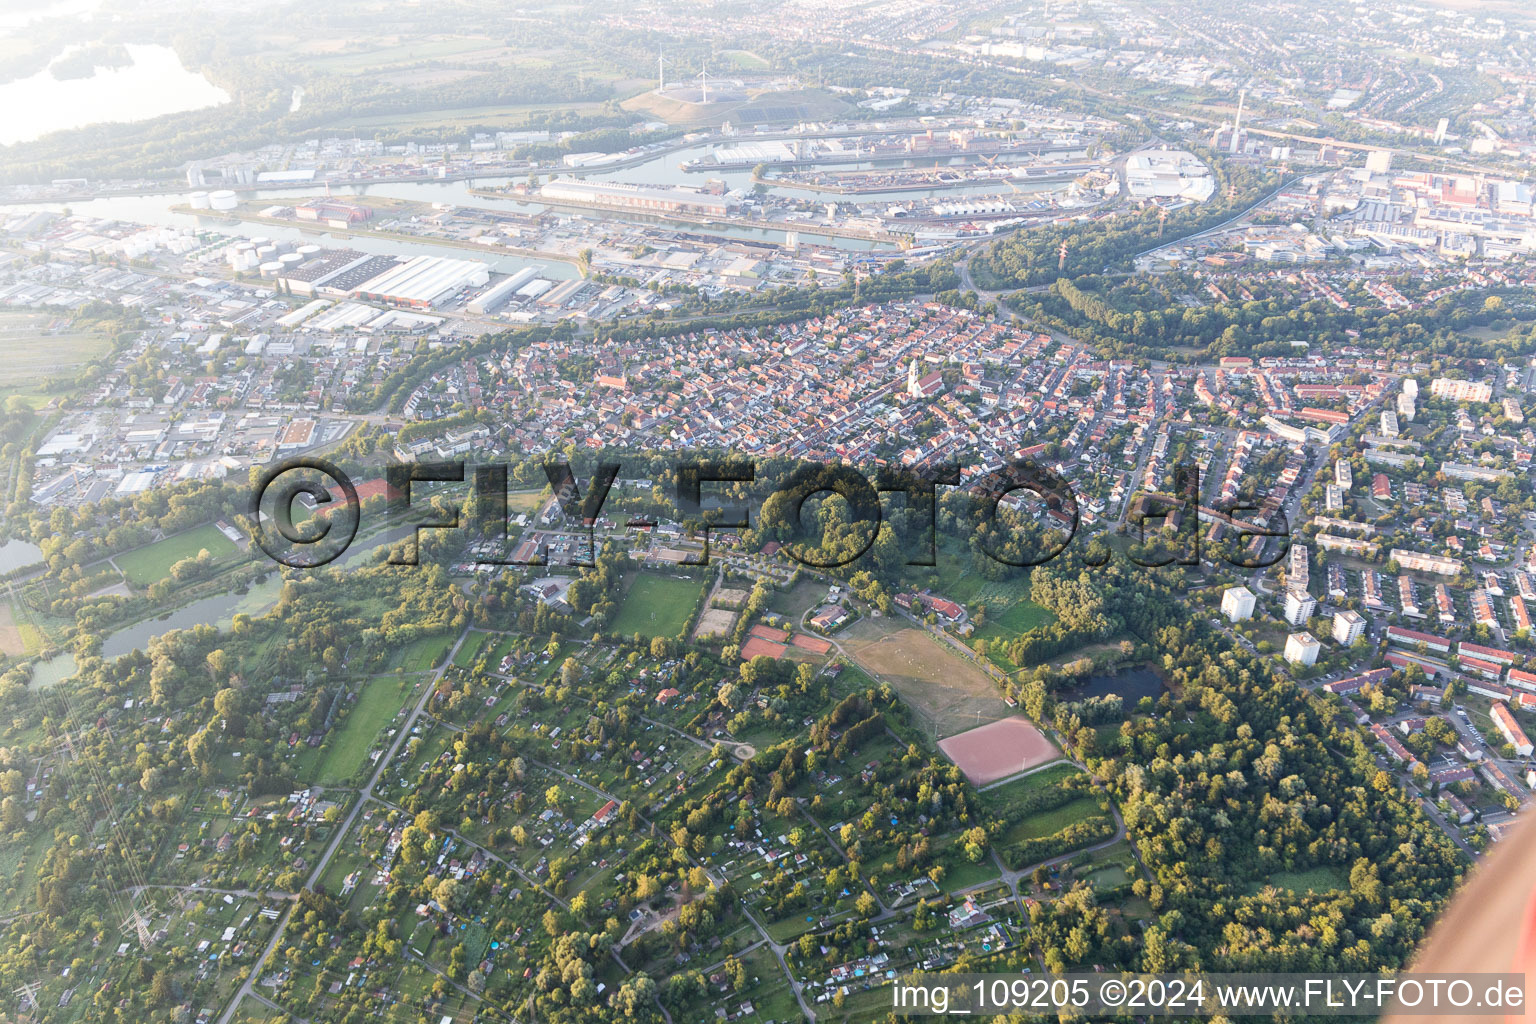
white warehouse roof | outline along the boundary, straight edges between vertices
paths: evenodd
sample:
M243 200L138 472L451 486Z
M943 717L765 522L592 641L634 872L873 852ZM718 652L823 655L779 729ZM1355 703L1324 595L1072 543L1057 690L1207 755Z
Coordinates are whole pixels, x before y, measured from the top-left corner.
M419 256L394 266L357 287L355 293L415 305L431 305L465 287L482 287L489 281L489 269L486 264L476 261L433 256Z

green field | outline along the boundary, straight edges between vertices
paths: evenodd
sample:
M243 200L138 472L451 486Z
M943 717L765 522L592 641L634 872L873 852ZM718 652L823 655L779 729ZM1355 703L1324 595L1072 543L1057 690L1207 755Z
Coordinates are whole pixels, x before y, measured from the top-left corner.
M1347 888L1348 883L1339 870L1329 866L1321 866L1303 871L1278 871L1269 876L1268 883L1280 888L1299 894L1318 894Z
M537 511L550 496L547 488L530 490L516 491L507 493L507 502L509 514L514 515L521 513L531 514Z
M398 669L406 673L416 673L435 668L440 665L452 642L452 638L439 636L429 636L417 640L400 650L392 660L389 667Z
M237 552L239 548L211 523L115 556L113 560L129 581L142 587L169 576L171 566L182 559L194 557L205 547L217 561Z
M391 720L409 696L418 677L377 677L364 685L356 701L347 712L340 725L331 732L321 750L322 758L316 768L314 781L322 783L340 783L351 779L363 765L364 760L384 726Z
M1060 807L1028 816L1006 831L999 841L1000 845L1010 845L1021 841L1051 836L1080 820L1102 814L1098 800L1090 797L1079 797Z
M467 668L473 665L482 650L491 638L492 634L476 630L470 632L460 647L453 660L455 666L461 668Z
M559 111L578 115L596 113L603 110L603 104L598 102L542 103L454 108L395 114L384 114L354 118L327 126L325 130L349 130L354 127L361 128L388 126L404 129L448 125L489 128L513 128L525 126L533 114Z
M1057 618L1052 611L1031 601L1023 600L1009 606L995 609L989 605L985 618L985 624L977 629L976 635L994 638L1006 635L1009 639L1039 626L1048 624Z
M359 46L346 52L313 56L307 60L316 68L338 74L374 72L391 67L408 67L422 62L473 55L491 58L500 47L490 37L474 37L460 36L422 39L399 45L378 47Z
M982 794L982 799L993 807L996 813L1006 815L1009 806L1031 794L1051 788L1071 777L1087 774L1071 763L1063 760L1018 779L988 790Z
M108 338L88 330L80 330L70 325L69 318L43 313L0 311L0 350L5 352L6 358L0 370L0 396L27 392L27 386L71 372L106 352L111 345Z
M622 605L610 628L612 632L626 636L638 633L646 637L674 637L680 635L705 589L704 581L642 572L635 578L626 595Z

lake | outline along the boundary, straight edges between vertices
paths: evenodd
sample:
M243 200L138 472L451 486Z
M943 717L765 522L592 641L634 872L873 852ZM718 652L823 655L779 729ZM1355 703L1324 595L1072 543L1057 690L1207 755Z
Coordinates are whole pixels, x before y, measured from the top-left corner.
M1068 702L1080 701L1093 697L1102 697L1114 694L1121 696L1127 709L1133 706L1143 697L1150 697L1155 700L1166 690L1159 676L1149 668L1141 667L1123 670L1109 674L1096 674L1089 676L1087 680L1070 689L1056 693L1057 701Z
M34 140L51 132L105 122L138 122L166 114L197 110L230 102L230 95L200 74L185 69L172 48L156 45L126 45L132 64L119 68L98 68L90 78L60 81L47 68L29 77L0 85L0 109L6 112L0 123L0 144L7 145ZM70 54L76 48L68 48L58 56Z

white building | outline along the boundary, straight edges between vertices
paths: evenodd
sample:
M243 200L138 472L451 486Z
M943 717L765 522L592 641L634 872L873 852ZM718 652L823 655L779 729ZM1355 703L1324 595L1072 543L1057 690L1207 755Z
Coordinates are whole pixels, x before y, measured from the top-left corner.
M1366 626L1365 618L1357 612L1352 610L1343 610L1335 613L1333 620L1333 638L1341 645L1350 646L1364 634Z
M1316 608L1316 600L1307 592L1294 589L1288 589L1285 596L1284 615L1287 622L1292 625L1301 625L1311 618Z
M1284 653L1284 659L1291 664L1300 664L1309 666L1315 664L1320 650L1320 644L1310 633L1303 631L1288 635Z
M1340 459L1335 461L1334 470L1335 484L1347 492L1352 486L1352 469L1347 459Z
M1492 394L1492 385L1487 383L1441 377L1433 380L1431 384L1431 395L1436 398L1481 403L1490 401Z
M1222 613L1233 623L1249 619L1253 616L1255 605L1255 596L1248 588L1241 586L1235 586L1227 589L1223 594L1221 604Z

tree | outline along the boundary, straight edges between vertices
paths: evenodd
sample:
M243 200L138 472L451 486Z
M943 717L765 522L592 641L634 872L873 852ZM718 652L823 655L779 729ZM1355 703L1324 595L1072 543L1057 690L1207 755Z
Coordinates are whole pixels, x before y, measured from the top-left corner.
M624 1016L633 1019L648 1015L652 1010L657 993L656 983L647 974L639 973L624 982L613 997L612 1007Z
M745 968L735 956L728 956L724 965L724 971L731 988L736 991L740 991L744 986L746 978Z
M162 1006L169 1005L175 998L175 990L169 975L164 969L156 971L150 985L150 998L155 1005Z

